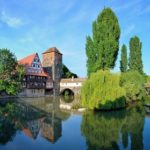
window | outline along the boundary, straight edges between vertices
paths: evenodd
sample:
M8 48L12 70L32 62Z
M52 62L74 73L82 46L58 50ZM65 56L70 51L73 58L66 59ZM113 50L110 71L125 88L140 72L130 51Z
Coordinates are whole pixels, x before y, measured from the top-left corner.
M35 64L32 64L32 67L35 67Z

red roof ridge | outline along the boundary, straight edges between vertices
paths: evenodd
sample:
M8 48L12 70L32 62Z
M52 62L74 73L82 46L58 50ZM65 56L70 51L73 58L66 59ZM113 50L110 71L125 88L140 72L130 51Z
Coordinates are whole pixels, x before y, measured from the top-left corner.
M19 64L27 65L31 65L35 56L39 54L35 53L34 53L32 54L27 56L18 61Z

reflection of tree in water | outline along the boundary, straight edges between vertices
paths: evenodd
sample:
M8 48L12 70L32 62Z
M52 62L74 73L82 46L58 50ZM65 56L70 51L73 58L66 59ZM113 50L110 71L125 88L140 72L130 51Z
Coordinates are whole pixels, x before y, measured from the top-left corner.
M12 140L15 135L16 131L16 129L15 124L10 121L12 120L6 119L4 120L2 121L4 122L0 122L0 144L6 144L7 142Z
M41 133L43 137L53 143L57 141L60 136L61 138L62 123L62 119L64 119L64 120L68 118L68 114L67 113L63 113L63 114L59 116L62 118L58 118L56 113L53 111L48 113L42 110L42 111L35 107L24 103L18 103L13 102L15 103L6 103L6 104L2 106L0 104L0 144L5 144L9 141L13 140L13 138L15 135L17 130L20 130L29 137L33 139L36 139L39 133L40 129L42 129Z
M126 115L126 119L125 123L124 123L121 131L122 133L122 140L124 148L127 148L128 146L128 136L130 136L131 140L131 149L134 150L142 150L143 148L143 134L144 122L144 118L145 114L143 108L143 107L138 106L134 108L131 108L131 109L127 111Z
M0 143L2 144L6 144L7 142L12 140L16 133L16 131L20 129L20 126L16 120L15 117L17 114L19 110L17 109L16 105L15 105L12 103L7 103L6 105L2 106L0 106Z
M87 139L88 149L90 150L94 149L96 150L101 148L102 149L118 149L117 140L118 142L119 136L119 132L121 128L121 126L123 122L124 114L125 116L124 111L118 111L120 112L116 112L94 113L89 113L84 115L81 127L83 134Z
M130 134L131 138L131 149L139 149L139 150L143 149L143 135L142 137L144 122L144 114L142 110L142 108L138 107L127 110L125 110L113 112L109 112L89 113L83 115L83 121L82 119L81 129L84 136L86 137L87 141L88 150L107 149L119 149L119 146L118 146L120 135L122 135L122 140L124 148L128 148L128 137ZM121 132L122 134L119 133Z

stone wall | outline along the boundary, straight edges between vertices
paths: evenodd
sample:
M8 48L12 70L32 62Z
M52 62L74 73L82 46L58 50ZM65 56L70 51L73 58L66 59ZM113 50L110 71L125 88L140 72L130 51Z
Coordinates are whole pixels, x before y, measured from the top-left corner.
M45 89L24 89L23 91L19 93L19 96L32 97L40 97L45 96Z

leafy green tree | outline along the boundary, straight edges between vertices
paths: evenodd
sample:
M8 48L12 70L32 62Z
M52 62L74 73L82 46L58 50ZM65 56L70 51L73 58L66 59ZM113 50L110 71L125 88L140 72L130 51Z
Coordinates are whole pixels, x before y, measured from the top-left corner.
M114 68L118 53L119 47L120 29L119 25L118 20L114 12L109 8L104 8L97 18L96 21L93 22L93 33L92 37L87 36L86 45L87 64L87 72L88 76L93 72L95 72L100 69L104 69L102 70Z
M14 54L9 51L11 50L5 49L0 49L0 93L6 93L10 95L14 95L18 93L21 87L21 82L24 76L25 70L23 66L17 64L17 60Z
M150 83L150 76L148 76L150 75L146 76L146 83Z
M123 73L121 74L120 85L125 89L126 93L125 96L126 94L126 101L129 103L134 101L141 100L145 97L145 90L144 86L145 80L143 75L142 75L137 71L129 71L125 73Z
M78 76L74 73L73 73L68 69L66 65L63 64L62 69L63 73L62 71L62 78L71 78L72 77L77 78Z
M12 53L7 49L0 49L0 79L6 79L10 78L10 76L14 74L15 69L17 65L17 60L14 54Z
M142 45L142 41L141 43L139 37L135 36L131 38L130 41L130 49L129 64L129 69L131 70L135 70L143 74L143 70L142 55L142 51L141 53Z
M127 70L127 62L128 64L127 55L127 50L126 45L123 44L121 51L121 55L120 68L121 72L126 72Z

